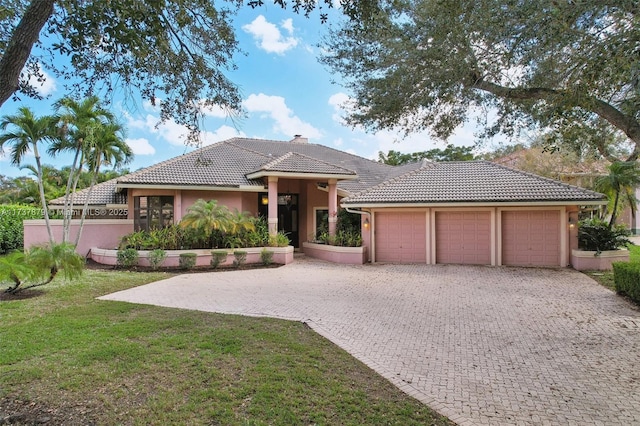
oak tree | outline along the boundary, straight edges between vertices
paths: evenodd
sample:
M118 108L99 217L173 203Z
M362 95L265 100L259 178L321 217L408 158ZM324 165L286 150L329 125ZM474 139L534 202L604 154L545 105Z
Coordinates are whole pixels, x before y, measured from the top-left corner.
M631 147L627 159L636 160L640 153L640 8L636 0L575 0L569 1L547 0L466 0L454 2L435 0L387 0L370 20L346 21L327 37L323 62L346 79L346 85L351 89L355 105L348 118L349 123L374 130L402 127L407 133L429 129L433 136L445 139L477 111L496 112L495 120L486 118L492 114L479 114L485 137L501 132L512 136L522 129L536 127L565 138L586 138L599 153L612 161L616 159L608 144L618 134L624 135Z

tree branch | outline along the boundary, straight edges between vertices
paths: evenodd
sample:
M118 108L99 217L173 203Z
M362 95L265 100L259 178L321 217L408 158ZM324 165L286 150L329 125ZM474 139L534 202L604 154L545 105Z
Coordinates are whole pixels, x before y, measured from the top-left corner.
M53 13L55 0L33 0L26 10L24 15L15 29L12 35L8 45L0 61L0 106L14 93L18 90L20 74L26 63L30 55L34 44L38 41L40 32L46 22Z
M587 96L577 101L578 106L597 115L608 122L623 133L634 142L634 148L627 161L636 161L640 155L640 124L634 117L625 114L610 104L594 97ZM548 100L555 101L568 97L567 93L562 91L553 89L536 87L530 88L510 88L486 81L476 75L472 75L472 82L471 87L488 92L498 97L511 100Z

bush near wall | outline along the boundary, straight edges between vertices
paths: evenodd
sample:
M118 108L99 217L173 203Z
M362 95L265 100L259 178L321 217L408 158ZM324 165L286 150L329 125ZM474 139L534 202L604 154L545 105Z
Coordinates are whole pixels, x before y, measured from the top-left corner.
M22 250L24 245L24 237L23 220L30 219L43 219L42 209L31 206L19 205L0 205L0 254L4 254L14 250Z
M614 262L613 265L614 277L614 281L616 292L627 296L636 302L640 304L640 263L622 262Z

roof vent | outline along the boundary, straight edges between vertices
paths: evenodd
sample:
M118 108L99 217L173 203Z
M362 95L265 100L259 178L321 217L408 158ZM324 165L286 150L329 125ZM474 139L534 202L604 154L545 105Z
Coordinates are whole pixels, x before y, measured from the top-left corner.
M294 139L293 139L289 142L293 143L304 144L308 143L308 138L302 137L302 135L294 135Z

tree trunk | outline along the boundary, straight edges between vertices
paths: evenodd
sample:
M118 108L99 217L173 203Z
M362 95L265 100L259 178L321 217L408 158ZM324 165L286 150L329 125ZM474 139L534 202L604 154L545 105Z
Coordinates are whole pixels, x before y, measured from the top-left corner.
M33 148L37 169L38 182L39 192L41 200L41 204L43 209L43 213L49 239L49 242L52 246L54 243L54 239L52 231L48 212L48 208L45 197L43 181L42 172L42 168L40 158L37 147L37 144L33 143Z
M83 209L81 214L81 218L78 231L76 237L74 245L77 247L79 243L80 237L83 230L84 223L89 203L89 199L93 189L96 182L97 175L99 171L100 165L100 160L98 159L96 163L96 167L94 169L92 174L93 174L91 182L87 192Z
M71 191L75 176L78 159L80 152L80 147L79 145L75 152L73 162L70 169L67 183L65 191L63 211L63 234L62 243L67 242L69 239L70 218L72 213L72 200Z
M33 45L38 41L40 32L48 19L53 13L55 0L32 0L14 31L5 50L3 55L0 59L0 107L14 93L18 90L20 75L31 53Z

